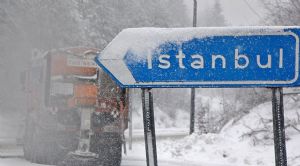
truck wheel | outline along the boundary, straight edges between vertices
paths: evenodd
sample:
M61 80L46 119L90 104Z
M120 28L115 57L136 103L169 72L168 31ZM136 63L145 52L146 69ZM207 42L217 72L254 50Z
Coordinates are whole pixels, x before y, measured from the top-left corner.
M55 154L54 146L52 146L51 147L50 142L45 142L42 138L40 131L37 127L32 127L31 130L27 131L28 133L25 134L24 151L24 158L34 163L45 164L55 164L55 157L50 153L54 153Z
M116 143L112 146L108 147L107 148L106 152L107 151L106 155L103 156L105 156L104 165L105 166L119 166L121 165L122 153L122 143L121 141Z
M32 146L32 138L33 140L32 134L33 136L32 130L28 129L31 128L27 126L31 126L32 128L32 125L31 124L27 124L25 129L24 138L23 137L24 142L23 146L24 158L29 161L32 161L33 157L32 156L33 147Z
M47 112L40 112L34 116L27 117L25 128L24 137L24 147L23 145L25 159L35 163L44 164L55 164L63 159L67 154L67 153L76 149L78 144L78 134L76 130L68 132L64 130L59 131L56 127L53 127L53 124L59 124L59 126L66 126L77 129L79 125L78 124L78 119L76 111L72 110L68 112L64 112L64 114L58 114L54 116ZM40 117L35 121L34 117ZM38 124L37 120L38 122L43 124Z
M102 133L97 136L93 136L91 142L91 151L98 154L99 156L99 163L103 164L100 166L119 166L121 165L122 153L122 140L120 135L116 133Z
M52 164L50 165L57 164L70 150L70 148L65 148L60 145L57 141L55 137L56 136L58 136L58 134L52 133L48 133L44 131L43 132L41 128L31 125L32 128L26 131L24 139L24 158L34 163L43 164Z

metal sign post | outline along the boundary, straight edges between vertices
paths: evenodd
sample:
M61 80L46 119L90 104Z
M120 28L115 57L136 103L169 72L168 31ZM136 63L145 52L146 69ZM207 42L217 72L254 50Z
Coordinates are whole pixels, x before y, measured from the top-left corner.
M142 100L143 110L144 130L145 144L146 150L147 166L157 166L157 160L156 141L155 128L154 117L153 102L153 98L152 94L151 89L142 89Z
M282 88L272 88L272 101L273 121L273 126L274 140L275 156L276 166L287 166L286 146L285 141L285 137L284 118L284 114L283 97L283 93Z

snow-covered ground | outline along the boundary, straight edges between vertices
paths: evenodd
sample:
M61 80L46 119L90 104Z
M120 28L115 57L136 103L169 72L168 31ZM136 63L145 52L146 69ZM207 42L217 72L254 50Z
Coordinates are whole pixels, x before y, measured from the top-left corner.
M158 162L160 166L172 166L177 165L196 166L274 166L274 152L272 126L272 118L271 101L260 105L252 109L249 114L237 121L228 123L219 134L211 134L201 135L195 134L188 136L183 136L186 131L184 129L178 130L173 128L168 130L167 128L157 130L157 135L163 134L168 135L175 135L181 133L181 137L165 137L157 140ZM300 166L300 132L291 127L286 128L287 140L287 146L288 166ZM139 140L133 142L133 150L129 151L127 145L127 155L124 155L122 165L125 166L146 166L145 157L145 149L143 141ZM296 124L300 119L300 104L287 97L285 100L285 118L286 124ZM0 166L37 166L37 164L33 164L26 161L21 158L0 158ZM142 137L142 131L134 129L134 137ZM299 124L293 127L300 128ZM138 123L143 122L140 119ZM162 113L158 113L155 115L159 115ZM136 115L136 119L140 116ZM157 125L161 127L165 125Z
M0 159L0 166L44 166L40 164L34 164L27 161L23 159L17 158L12 158L8 159Z
M228 123L223 129L220 134L211 134L201 135L195 134L179 139L171 139L160 140L157 142L158 160L163 161L167 160L177 162L198 163L198 165L209 163L210 165L255 166L270 166L275 165L272 126L272 114L271 101L260 105L252 109L249 114L237 121ZM300 132L291 127L286 128L287 142L287 146L288 166L300 166ZM285 97L285 120L286 124L296 124L300 119L300 103L294 102L291 98ZM134 156L138 158L145 158L144 145L142 142L138 142L133 145L133 151L129 151L129 156ZM294 126L300 129L300 125Z
M3 139L11 138L15 138L19 136L20 133L21 135L21 127L20 122L22 118L18 117L20 116L12 113L5 113L5 112L0 115L0 140Z

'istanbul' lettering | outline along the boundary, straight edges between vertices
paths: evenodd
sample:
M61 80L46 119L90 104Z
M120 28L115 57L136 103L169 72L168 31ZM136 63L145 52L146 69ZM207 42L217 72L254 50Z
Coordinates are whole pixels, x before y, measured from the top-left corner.
M234 54L234 68L237 69L244 69L248 67L250 62L248 55L244 54L240 54L238 49L235 49ZM211 55L211 68L213 69L217 68L218 64L220 64L221 68L226 69L227 66L226 59L223 55ZM190 67L194 69L202 69L205 67L204 63L204 59L203 55L195 54L190 56L192 60ZM158 56L158 68L163 69L169 69L171 66L171 62L170 60L171 56L166 54L163 54ZM261 55L256 55L256 63L259 68L263 69L272 68L272 57L269 53L267 56L267 62L262 63L261 59ZM184 61L186 57L186 55L181 51L183 50L179 50L177 55L175 57L178 62L178 66L181 70L186 68ZM279 68L283 68L283 50L281 47L279 50L279 57L278 62L279 60L278 66ZM147 65L148 69L152 69L153 67L152 56L150 52L149 52L147 56Z

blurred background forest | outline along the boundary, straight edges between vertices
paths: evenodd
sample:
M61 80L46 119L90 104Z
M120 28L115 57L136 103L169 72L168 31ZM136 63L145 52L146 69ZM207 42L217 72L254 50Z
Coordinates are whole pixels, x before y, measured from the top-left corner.
M186 4L188 3L192 4L192 0L148 0L0 0L0 87L0 114L13 113L20 115L19 113L25 112L26 107L25 98L19 78L20 72L24 70L30 60L33 50L38 50L41 52L53 49L78 46L83 46L94 47L102 49L124 28L137 27L191 27L191 22L192 12L188 10ZM259 104L271 99L269 90L263 89L196 89L196 110L198 127L202 127L203 132L217 132L230 120L240 118L253 107ZM299 25L300 19L300 0L265 0L261 2L265 12L263 15L259 13L245 0L249 7L255 14L259 16L260 20L256 25ZM179 110L188 114L190 109L190 89L157 89L154 91L155 99L155 106L161 110L172 119L177 119L175 112ZM223 15L221 3L222 0L213 0L210 6L199 12L198 17L198 26L231 26ZM133 96L137 105L135 109L140 110L140 90L135 90Z

